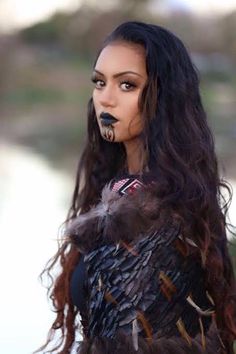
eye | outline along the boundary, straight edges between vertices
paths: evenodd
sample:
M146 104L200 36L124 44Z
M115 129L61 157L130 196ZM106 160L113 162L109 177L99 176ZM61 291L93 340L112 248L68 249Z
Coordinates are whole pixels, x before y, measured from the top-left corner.
M135 84L128 81L124 81L120 83L123 91L129 91L133 89L133 88L137 86Z
M99 89L103 87L105 83L104 82L104 81L97 78L91 78L91 80L95 85L95 87Z

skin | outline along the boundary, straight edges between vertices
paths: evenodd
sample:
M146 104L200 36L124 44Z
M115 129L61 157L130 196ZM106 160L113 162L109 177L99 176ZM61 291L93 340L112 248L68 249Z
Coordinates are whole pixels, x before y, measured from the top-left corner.
M137 173L140 169L140 158L143 148L140 142L140 134L143 128L143 123L138 105L138 100L147 81L147 77L145 55L145 49L140 45L131 44L126 42L115 42L105 47L100 54L96 63L92 77L92 81L94 82L93 99L98 125L103 138L111 142L122 142L126 148L127 164L129 173ZM118 122L112 124L107 127L102 125L100 118L101 112L106 112L118 119ZM119 73L130 72L121 75Z
M104 138L108 141L109 141L113 142L115 139L115 134L113 125L110 125L102 128L102 132L101 133Z

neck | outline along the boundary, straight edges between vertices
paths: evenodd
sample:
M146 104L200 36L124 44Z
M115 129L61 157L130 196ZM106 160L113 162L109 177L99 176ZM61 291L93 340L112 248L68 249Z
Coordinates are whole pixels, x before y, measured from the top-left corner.
M142 167L143 155L143 148L141 142L139 138L124 142L124 144L126 151L126 158L128 173L131 174L136 174L140 172L141 172L143 165Z

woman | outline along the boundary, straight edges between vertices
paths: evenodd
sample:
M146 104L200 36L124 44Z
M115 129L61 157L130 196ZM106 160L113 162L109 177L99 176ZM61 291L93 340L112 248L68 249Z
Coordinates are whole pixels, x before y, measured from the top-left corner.
M200 98L198 75L183 44L173 33L159 26L137 22L126 22L117 27L105 40L96 58L92 75L94 90L88 106L88 130L87 141L79 163L73 199L66 223L64 240L57 254L45 270L47 275L59 262L61 271L49 289L56 315L56 319L51 328L47 343L40 350L44 352L64 353L163 353L233 353L233 341L236 336L235 310L236 306L235 285L231 262L227 251L226 224L227 205L221 206L221 187L229 188L219 177L213 139ZM45 350L60 331L61 341L51 349ZM77 342L76 337L81 328L83 340ZM77 315L81 314L81 325Z

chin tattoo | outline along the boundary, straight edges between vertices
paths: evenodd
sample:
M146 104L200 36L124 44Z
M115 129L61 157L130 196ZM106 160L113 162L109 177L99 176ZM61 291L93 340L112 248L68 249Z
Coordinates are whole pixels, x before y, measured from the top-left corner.
M103 126L102 129L102 135L105 140L112 142L115 140L115 136L114 127L113 129L112 125L108 125L110 126Z

